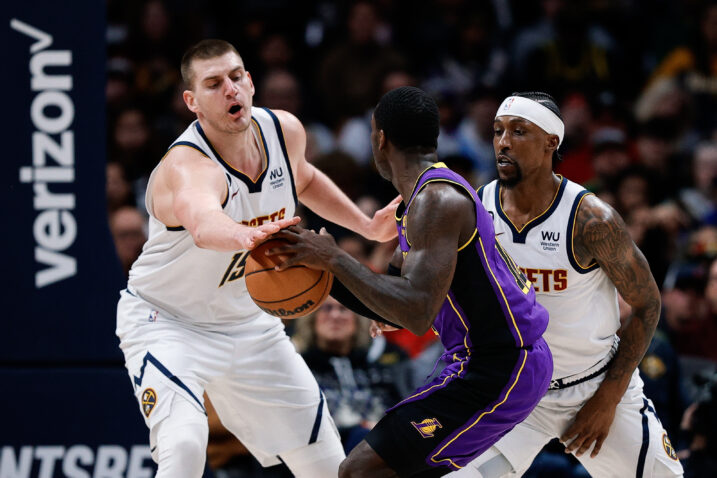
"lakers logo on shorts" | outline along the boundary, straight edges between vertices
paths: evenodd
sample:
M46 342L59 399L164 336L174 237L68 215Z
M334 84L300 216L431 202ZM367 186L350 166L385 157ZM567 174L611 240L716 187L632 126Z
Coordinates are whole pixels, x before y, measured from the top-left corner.
M434 437L434 433L437 428L443 428L439 421L435 418L427 418L418 423L411 421L411 423L421 435L424 438L430 438Z
M148 388L143 391L141 402L143 412L147 418L149 416L155 407L157 399L156 392L152 388Z
M662 435L662 441L663 447L667 455L672 459L676 461L678 460L678 458L674 448L673 447L666 433Z

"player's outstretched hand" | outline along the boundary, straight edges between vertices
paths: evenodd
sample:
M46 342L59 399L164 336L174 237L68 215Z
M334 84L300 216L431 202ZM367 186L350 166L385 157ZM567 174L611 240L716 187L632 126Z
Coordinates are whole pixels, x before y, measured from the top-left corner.
M561 442L566 445L565 453L575 452L575 456L580 456L588 450L595 443L594 447L590 455L592 459L597 456L605 439L608 435L610 427L614 419L617 404L612 397L604 397L597 391L584 405L578 412L573 423L560 438Z
M336 254L341 252L332 236L323 227L318 235L313 231L307 230L297 226L292 226L272 235L271 238L285 239L289 242L287 245L266 250L266 255L278 255L282 254L290 256L284 262L275 267L279 271L295 265L303 265L310 268L327 270L329 262Z
M375 213L369 225L367 238L373 240L380 242L386 242L396 237L397 235L395 216L396 211L403 198L399 195L386 206Z
M242 249L250 250L252 249L265 240L272 234L276 233L285 228L296 225L300 222L301 218L297 216L293 216L295 217L283 219L270 223L266 223L254 228L247 228L243 235L239 238Z

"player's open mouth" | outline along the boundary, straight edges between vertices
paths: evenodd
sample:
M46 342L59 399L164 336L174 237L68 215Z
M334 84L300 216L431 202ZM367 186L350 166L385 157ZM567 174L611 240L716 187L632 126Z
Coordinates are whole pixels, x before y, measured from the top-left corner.
M509 165L513 164L513 161L508 158L507 156L503 155L498 155L497 157L497 161L498 165Z
M237 104L233 105L229 108L229 114L231 115L235 115L241 111L242 107L241 105Z

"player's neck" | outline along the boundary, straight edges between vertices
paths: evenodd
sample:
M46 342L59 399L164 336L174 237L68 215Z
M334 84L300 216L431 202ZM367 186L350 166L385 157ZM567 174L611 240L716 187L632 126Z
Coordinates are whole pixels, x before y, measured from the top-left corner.
M436 156L434 154L419 158L413 158L409 159L403 158L402 164L394 163L394 173L392 182L399 193L400 193L406 202L409 199L419 177L424 171L435 163Z
M254 130L254 125L252 124L246 129L242 131L234 133L227 133L214 129L209 125L201 125L213 147L225 162L235 169L253 178L259 175L263 167L263 155L258 143L258 139L257 134Z
M550 174L540 174L539 176L523 178L519 183L512 187L501 187L501 202L504 210L511 219L517 219L519 224L521 222L526 222L543 213L551 204L560 185L561 179L551 171Z

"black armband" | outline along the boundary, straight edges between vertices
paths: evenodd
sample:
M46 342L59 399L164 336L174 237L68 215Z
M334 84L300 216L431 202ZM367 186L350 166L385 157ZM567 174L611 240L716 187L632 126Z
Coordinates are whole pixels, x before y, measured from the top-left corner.
M335 277L334 279L330 295L340 303L354 312L360 315L368 318L391 326L400 329L404 328L399 325L393 323L383 318L365 305L347 288L337 279Z

